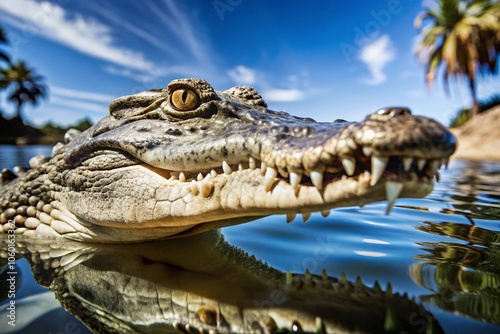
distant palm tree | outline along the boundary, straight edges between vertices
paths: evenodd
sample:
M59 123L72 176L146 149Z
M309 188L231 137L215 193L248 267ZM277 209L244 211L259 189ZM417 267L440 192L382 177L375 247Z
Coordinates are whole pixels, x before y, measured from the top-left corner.
M0 26L0 44L7 44L8 42L8 40L4 31ZM1 50L0 51L0 59L8 63L10 63L10 58L6 53Z
M500 2L493 0L439 0L429 7L415 19L415 27L421 30L422 40L417 48L416 52L426 63L426 82L432 83L440 66L444 62L444 69L443 76L446 90L448 89L448 77L463 77L467 79L473 103L472 115L478 114L479 110L476 87L476 76L478 71L485 73L495 73L497 69L497 60L500 50ZM423 27L424 21L431 22Z
M42 83L43 77L34 73L34 69L28 67L22 60L16 63L11 63L9 67L5 69L0 69L0 89L10 89L12 90L8 97L8 99L16 105L16 117L21 118L22 120L21 113L22 107L27 101L34 105L40 100L38 99L45 97L47 87Z

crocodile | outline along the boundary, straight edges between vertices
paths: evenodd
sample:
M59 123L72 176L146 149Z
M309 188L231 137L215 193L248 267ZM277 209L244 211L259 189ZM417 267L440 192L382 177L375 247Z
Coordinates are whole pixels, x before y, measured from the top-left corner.
M51 290L64 308L82 321L94 333L118 334L157 333L266 333L270 334L301 333L443 333L443 329L437 319L411 296L393 291L392 283L363 282L360 277L349 280L344 273L337 277L330 277L325 271L320 275L283 272L271 267L226 241L219 229L188 237L143 243L115 244L81 243L61 238L54 240L16 236L14 244L5 239L0 244L0 263L12 251L28 260L37 282ZM19 308L18 313L25 313Z
M217 228L242 223L273 214L286 214L289 223L300 213L306 222L313 211L328 215L331 208L365 204L388 199L388 213L397 197L425 197L433 188L434 178L439 179L438 169L447 163L456 146L456 139L444 126L432 119L413 115L406 107L387 107L370 114L360 122L335 121L321 122L269 109L258 91L246 86L239 86L223 91L216 91L204 80L191 78L172 80L166 88L153 90L119 98L110 103L109 115L82 133L70 131L66 134L65 143L56 144L51 158L37 157L31 159L29 171L16 173L4 171L2 175L0 221L4 232L11 230L30 236L57 237L92 242L126 243L190 235Z

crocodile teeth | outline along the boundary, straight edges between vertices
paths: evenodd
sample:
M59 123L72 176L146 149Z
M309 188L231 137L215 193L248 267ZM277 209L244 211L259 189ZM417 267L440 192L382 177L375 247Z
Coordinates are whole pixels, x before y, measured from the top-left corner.
M312 170L310 173L310 178L313 184L317 189L321 190L323 185L323 172L318 170Z
M409 171L414 160L414 159L410 157L406 157L404 158L403 159L403 167L404 171L408 172Z
M388 214L391 212L393 205L395 201L399 196L400 194L403 189L403 185L402 183L394 182L386 182L385 184L386 192L386 196L388 203L387 209L386 210L386 214Z
M263 161L262 160L261 165L260 170L261 168L261 174L264 175L266 171L267 167L266 163Z
M421 171L422 171L423 167L424 168L426 161L425 159L419 159L417 162L418 170Z
M265 188L266 192L271 190L273 184L276 177L277 177L278 173L276 169L272 167L267 167L266 169L264 183Z
M199 192L198 183L196 180L192 180L190 184L191 192L192 190L193 195L197 196Z
M252 157L250 157L249 160L249 168L253 170L254 169L256 168L256 162L254 158Z
M364 146L363 145L362 150L365 156L370 157L372 154L372 148L368 146Z
M219 174L214 170L212 169L210 173L213 178L214 176L214 178Z
M232 170L230 166L229 165L226 161L223 161L222 166L222 170L223 168L224 173L228 175L232 173Z
M304 212L306 213L302 213L302 219L305 224L309 219L311 216L311 212Z
M370 182L370 186L372 186L376 185L378 181L384 172L387 166L389 159L388 157L381 157L373 155L372 158L372 176Z
M171 172L171 177L175 180L177 180L179 177L180 172L176 171L171 171L170 174Z
M184 182L186 181L186 177L184 173L182 172L180 172L178 177L180 182Z
M344 168L347 174L347 175L351 176L354 174L356 165L356 160L352 157L344 157L341 161Z
M287 223L291 223L296 217L296 213L287 213L286 216Z
M322 210L321 212L322 216L326 218L327 217L328 217L331 211L332 210L328 209L326 210Z
M198 187L200 194L204 197L208 197L214 188L214 184L212 180L212 176L210 173L206 175L206 176L202 181L198 183Z
M441 161L441 166L445 165L443 166L445 167L443 168L448 169L449 159L450 158L443 158Z
M200 181L204 180L202 179L204 178L202 173L199 173L197 176L197 180Z
M240 162L238 165L238 170L241 171L245 168L243 166Z
M428 164L429 168L431 174L429 175L435 175L439 167L440 162L437 160L433 160Z
M290 172L289 178L290 180L290 184L292 187L292 188L296 190L298 187L302 178L302 174L300 173Z

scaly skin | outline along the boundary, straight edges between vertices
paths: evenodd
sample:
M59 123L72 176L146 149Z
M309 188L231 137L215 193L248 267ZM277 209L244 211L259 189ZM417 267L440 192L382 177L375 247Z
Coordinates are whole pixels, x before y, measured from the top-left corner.
M250 87L237 87L216 93L206 81L198 79L173 80L166 89L149 91L117 99L110 104L110 115L83 133L70 133L66 144L58 144L50 161L40 158L30 161L31 171L3 186L0 194L3 198L0 216L4 231L9 229L8 220L14 220L18 232L33 236L50 236L97 242L134 242L193 234L223 226L233 225L271 214L287 214L288 220L293 219L296 213L302 213L305 219L314 211L328 213L331 208L369 203L387 198L390 208L397 197L423 197L431 191L437 170L455 150L455 139L443 126L431 119L415 116L406 108L386 108L368 116L360 123L340 121L322 123L270 110L257 92ZM3 178L8 179L10 175L6 171Z
M67 310L75 315L95 333L117 334L160 333L296 333L301 329L306 333L443 333L442 328L432 315L405 294L393 293L390 283L384 291L376 281L371 288L358 279L354 282L349 282L343 274L340 278L310 275L286 274L274 269L226 242L218 230L182 239L123 245L104 245L58 240L35 239L18 236L15 241L15 250L30 262L33 273L39 284L49 287ZM0 259L5 258L8 242L0 244Z

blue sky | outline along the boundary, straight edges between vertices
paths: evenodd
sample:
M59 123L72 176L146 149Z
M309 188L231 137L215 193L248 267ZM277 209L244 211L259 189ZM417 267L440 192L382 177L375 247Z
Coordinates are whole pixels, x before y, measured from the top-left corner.
M471 104L465 82L451 81L451 96L446 96L440 79L428 90L424 82L424 68L413 52L418 33L413 26L414 17L423 9L421 1L411 0L337 1L304 1L226 0L144 1L8 0L0 2L0 24L7 32L11 45L5 49L16 59L23 59L45 77L50 89L49 98L36 107L26 106L24 113L31 123L39 125L49 120L65 125L87 116L95 122L107 114L107 105L114 98L153 88L165 87L171 79L185 77L201 77L210 82L215 89L222 90L237 85L249 85L259 90L271 108L324 121L337 119L359 120L378 108L390 105L408 105L415 113L432 117L446 123L459 107ZM500 78L486 77L480 80L479 97L484 98L500 92ZM6 112L13 110L13 106L2 102L0 106Z

